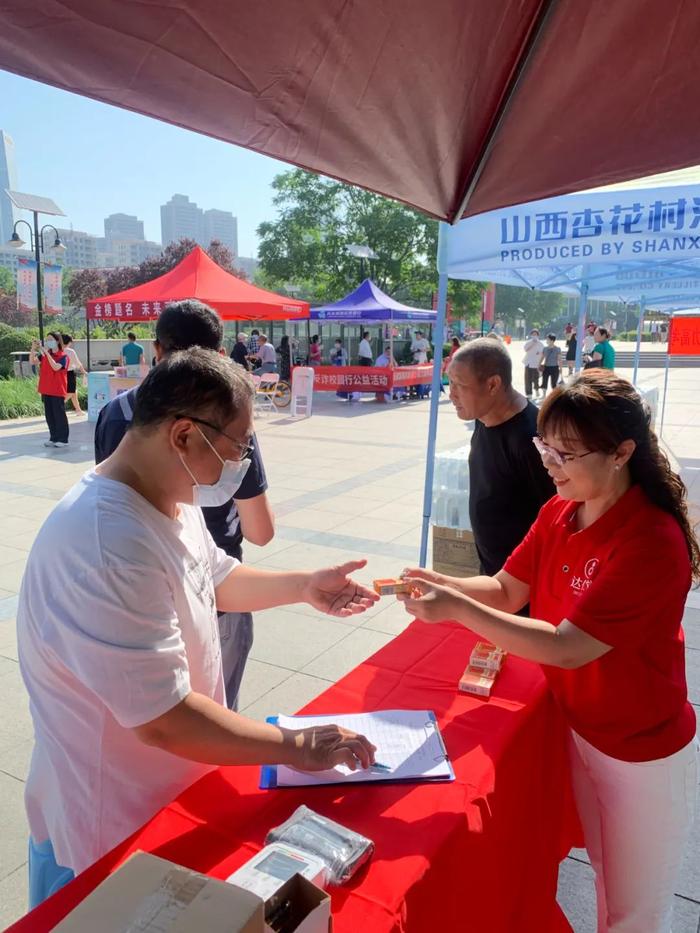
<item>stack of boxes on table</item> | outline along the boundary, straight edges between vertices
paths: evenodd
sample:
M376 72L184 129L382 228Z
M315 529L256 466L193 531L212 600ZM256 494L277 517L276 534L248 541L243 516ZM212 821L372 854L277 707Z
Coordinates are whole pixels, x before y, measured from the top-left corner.
M459 691L485 697L489 697L494 683L500 671L507 654L504 650L484 641L478 641L472 651L469 663L459 682Z

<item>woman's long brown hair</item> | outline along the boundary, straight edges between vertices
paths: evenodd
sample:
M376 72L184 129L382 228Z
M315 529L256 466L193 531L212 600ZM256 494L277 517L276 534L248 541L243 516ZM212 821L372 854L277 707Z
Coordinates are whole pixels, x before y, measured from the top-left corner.
M650 410L631 382L608 370L594 369L582 373L569 384L559 387L548 396L541 408L538 419L538 431L573 441L579 440L590 450L611 454L627 439L633 440L636 446L629 463L632 482L639 485L652 503L673 516L680 526L686 539L694 580L700 580L700 547L688 514L686 485L673 470L650 425Z

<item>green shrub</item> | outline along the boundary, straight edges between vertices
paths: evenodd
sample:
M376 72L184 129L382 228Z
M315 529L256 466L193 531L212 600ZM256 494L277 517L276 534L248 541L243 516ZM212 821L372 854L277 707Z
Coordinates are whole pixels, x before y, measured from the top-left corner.
M13 370L11 353L19 351L29 351L32 339L37 335L34 328L15 328L0 322L0 377L12 376Z
M637 334L636 330L630 330L611 337L611 340L626 341L632 341L636 343L637 338ZM642 333L642 342L651 342L651 333Z
M39 416L43 414L43 406L41 398L37 391L37 379L20 379L10 378L8 379L0 379L0 421L14 418Z
M43 404L37 389L37 379L16 379L11 377L0 379L0 420L5 420L23 417L34 417L43 415ZM82 409L87 410L87 389L78 383L78 399ZM66 409L72 412L72 404L67 401Z

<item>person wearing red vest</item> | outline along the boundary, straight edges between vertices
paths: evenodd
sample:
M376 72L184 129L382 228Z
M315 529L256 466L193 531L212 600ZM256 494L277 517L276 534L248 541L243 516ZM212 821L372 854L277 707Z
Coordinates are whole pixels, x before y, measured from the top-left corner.
M30 353L30 363L35 366L40 356L38 391L42 398L46 420L49 428L49 440L43 443L47 447L64 448L68 446L69 428L65 407L65 400L67 393L68 358L64 350L61 334L57 332L49 332L44 347L33 341Z
M599 933L669 933L674 885L695 811L698 748L694 710L688 699L682 617L691 582L700 578L700 549L688 517L685 486L673 471L650 426L650 412L633 385L611 371L592 369L553 391L541 407L535 444L558 493L543 506L531 530L496 575L459 579L420 569L406 570L422 594L401 598L410 614L430 623L452 618L512 654L541 664L549 686L569 726L568 740L574 793L595 878ZM530 619L514 615L530 601Z

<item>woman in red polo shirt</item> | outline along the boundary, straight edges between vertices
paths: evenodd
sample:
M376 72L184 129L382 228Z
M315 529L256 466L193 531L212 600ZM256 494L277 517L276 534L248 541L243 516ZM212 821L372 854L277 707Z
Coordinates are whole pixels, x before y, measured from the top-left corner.
M38 342L33 342L30 353L30 364L37 365L37 357L40 357L38 389L43 401L45 416L49 429L49 439L43 446L64 448L68 445L69 427L65 407L65 400L67 393L68 356L65 354L61 335L57 332L49 332L43 348Z
M430 623L452 618L514 654L542 664L548 682L570 726L570 753L575 796L596 881L599 933L668 933L674 883L694 813L697 782L697 745L694 713L687 696L682 618L691 580L700 578L700 550L687 516L685 487L658 446L646 407L633 385L611 372L593 369L554 391L542 406L535 443L559 493L544 506L527 536L495 577L451 578L425 570L410 570L423 595L403 600L410 613ZM531 619L514 615L530 601Z

